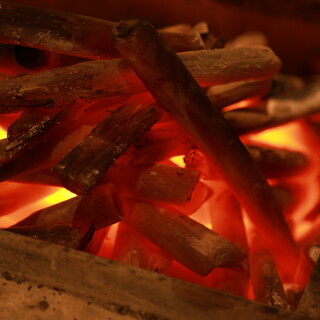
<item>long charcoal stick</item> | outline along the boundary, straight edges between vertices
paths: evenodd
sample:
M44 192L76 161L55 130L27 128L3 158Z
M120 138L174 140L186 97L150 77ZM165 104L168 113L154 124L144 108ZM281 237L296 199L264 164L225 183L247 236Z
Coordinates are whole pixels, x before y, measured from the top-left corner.
M123 152L145 132L159 119L160 113L157 109L149 105L124 105L116 110L99 124L73 149L60 161L56 165L53 170L60 178L64 186L73 192L79 194L84 194L94 187L100 180L108 169Z
M113 30L113 40L117 48L129 62L132 68L137 74L160 106L174 118L186 131L189 136L194 142L212 161L218 174L222 177L239 199L273 253L285 255L289 264L287 272L292 276L294 266L298 258L297 251L281 209L274 196L266 180L257 167L247 151L221 114L212 104L179 58L163 41L151 24L140 20L133 19L119 22ZM278 243L282 243L281 250Z
M121 59L115 59L107 61L93 61L80 63L72 66L54 69L30 75L16 77L0 81L0 113L8 113L26 107L41 107L45 108L73 103L78 100L95 101L103 100L125 95L136 94L146 90L139 79L134 73L127 62ZM183 62L201 86L208 86L242 80L261 79L271 78L279 69L282 64L275 54L268 47L242 48L193 51L178 54Z
M40 8L24 6L1 1L0 4L0 42L23 45L26 46L93 59L104 59L117 57L119 54L112 44L110 37L111 31L115 23L106 20L69 13ZM203 42L199 34L193 34L162 32L163 37L168 41L174 50L180 51L197 50L205 48Z

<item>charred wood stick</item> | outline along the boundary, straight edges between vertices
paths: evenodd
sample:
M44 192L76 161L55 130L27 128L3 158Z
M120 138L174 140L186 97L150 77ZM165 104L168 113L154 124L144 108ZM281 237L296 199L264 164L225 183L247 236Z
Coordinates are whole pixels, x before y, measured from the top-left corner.
M53 170L60 178L64 186L73 192L80 194L84 194L97 185L105 173L121 154L125 151L145 132L158 120L160 115L159 111L150 105L132 105L134 104L120 107L93 129L89 135L61 160L55 166Z
M131 69L128 63L120 58L107 61L92 61L46 71L35 74L16 77L0 81L0 113L10 113L25 107L37 107L48 108L73 103L80 100L91 101L105 100L120 96L140 93L146 90L141 82ZM263 79L272 77L279 69L281 65L280 61L269 48L265 47L244 48L193 51L178 54L179 56L201 86L208 86L242 80Z
M205 227L199 223L182 214L145 203L135 203L132 212L127 212L125 217L124 222L136 230L158 246L179 262L198 274L205 276L216 267L230 267L239 264L246 256L244 251L231 242Z
M311 0L307 1L301 0L294 0L290 2L290 6L286 5L289 4L284 0L276 1L278 0L261 0L257 1L253 0L216 0L217 2L221 2L222 4L238 6L242 9L250 10L258 12L265 15L266 14L281 17L293 18L303 20L307 22L319 22L320 18L320 11L317 0Z
M296 119L302 118L320 111L320 84L318 82L311 85L305 89L295 93L290 97L278 97L269 99L265 104L247 108L225 112L224 116L236 133L241 134L251 133L264 130L266 129L284 124Z
M217 108L221 109L230 105L251 97L255 97L264 95L268 93L272 82L268 79L266 80L262 80L244 81L234 82L222 85L214 86L210 87L207 91L207 95L212 102Z
M297 311L313 319L317 319L319 317L320 307L320 257L319 257L311 276L303 295L298 305Z
M67 247L72 248L78 248L81 240L81 236L80 229L71 226L65 225L61 225L59 226L55 226L47 228L39 227L15 227L4 229L7 231L11 232L30 237L41 240L57 244Z
M117 57L119 55L110 38L111 31L115 23L106 20L63 12L39 8L20 5L1 1L0 20L0 42L15 44L26 46L93 59L105 59ZM162 32L162 35L174 50L180 51L199 50L205 47L199 34L174 33L170 32Z
M291 236L282 211L264 177L258 169L247 151L221 114L212 104L184 65L174 52L168 48L152 26L146 22L134 19L120 22L115 26L113 33L113 39L118 49L130 64L160 106L167 112L179 123L194 142L211 160L219 176L223 178L237 197L256 225L272 252L282 254L284 250L286 257L290 262L289 269L297 262L297 254L294 242ZM279 250L279 243L283 244L283 249ZM293 270L287 271L292 274ZM274 235L271 239L270 234Z

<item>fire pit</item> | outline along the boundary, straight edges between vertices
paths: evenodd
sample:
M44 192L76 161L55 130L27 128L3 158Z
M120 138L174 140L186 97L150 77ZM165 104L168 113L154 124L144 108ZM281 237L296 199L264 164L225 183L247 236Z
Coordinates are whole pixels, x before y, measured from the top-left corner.
M3 206L0 220L3 256L11 255L1 266L6 294L18 291L31 318L46 312L47 317L57 317L57 310L67 317L81 318L90 312L98 317L148 319L202 319L218 313L221 320L236 316L246 318L253 311L256 319L301 318L314 317L317 311L319 271L317 266L305 290L317 257L319 235L319 157L312 152L319 143L320 82L316 77L278 74L282 62L267 45L267 38L261 33L247 33L228 41L215 37L206 23L176 25L157 30L147 21L136 19L123 20L117 23L90 17L0 2L3 68L0 91L0 123L5 137L0 142L0 172ZM49 204L46 196L56 190L71 193ZM144 271L101 259L106 258L149 270ZM44 240L40 242L22 237L18 234ZM103 257L99 258L72 249L84 251ZM65 294L62 299L54 297L56 292ZM3 306L10 315L10 302ZM77 312L72 309L73 304L81 306ZM233 310L221 312L231 304ZM160 286L159 294L150 293ZM78 283L87 272L88 278ZM34 298L27 297L33 289ZM174 280L166 275L187 281ZM75 263L79 269L72 272ZM58 247L47 242L63 245Z

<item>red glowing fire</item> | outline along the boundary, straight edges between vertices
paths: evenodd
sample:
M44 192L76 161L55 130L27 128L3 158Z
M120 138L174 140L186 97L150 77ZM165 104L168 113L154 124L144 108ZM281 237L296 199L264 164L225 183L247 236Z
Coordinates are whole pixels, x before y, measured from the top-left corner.
M320 241L320 156L313 153L320 141L308 122L309 109L303 114L291 107L301 103L296 97L281 99L269 85L282 64L268 47L247 47L206 50L216 44L206 28L197 26L182 34L188 39L202 35L200 47L176 56L153 35L157 33L152 26L138 20L129 20L113 30L114 44L126 60L115 59L85 62L53 70L51 64L45 73L41 67L38 73L1 80L8 89L3 95L3 113L23 112L0 119L3 157L1 165L8 165L9 174L4 169L1 196L0 228L18 232L25 229L49 228L61 225L76 229L78 243L74 247L102 257L126 263L283 308L291 309L295 301L288 301L285 290L301 291L309 278L314 262L309 255L310 247ZM155 42L180 77L173 79L170 67L163 73L164 65L153 62L154 55L144 57L152 71L144 69L144 63L135 65L136 59L121 37L133 30L144 32L136 48L145 48L144 37ZM303 88L302 81L285 77L281 84L298 91ZM315 112L312 91L304 90L304 104ZM94 59L97 51L83 47L80 55ZM173 83L172 87L158 85L164 78ZM250 55L254 60L247 69L242 67ZM52 111L54 102L68 107ZM164 32L165 37L175 44L176 38ZM40 106L39 114L25 107ZM196 81L204 88L216 88L205 94ZM274 110L270 113L268 102L273 99ZM216 66L209 76L207 70L214 62ZM36 87L33 83L41 83L49 79L46 85ZM27 163L29 167L21 169L21 163ZM89 56L83 55L86 50L92 51ZM61 79L67 83L66 87L61 85ZM271 188L265 184L265 175ZM166 112L159 111L161 105ZM145 92L147 87L152 96Z

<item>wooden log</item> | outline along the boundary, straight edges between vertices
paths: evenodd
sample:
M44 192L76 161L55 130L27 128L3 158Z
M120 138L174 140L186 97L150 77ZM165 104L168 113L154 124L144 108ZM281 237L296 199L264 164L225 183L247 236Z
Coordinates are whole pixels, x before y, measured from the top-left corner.
M318 319L320 311L320 257L319 257L306 288L300 301L298 305L297 311L313 319Z
M56 164L53 170L60 178L64 186L73 192L78 194L82 194L86 193L96 186L105 173L121 154L125 151L145 132L149 130L154 123L158 120L160 115L159 111L149 104L133 104L131 105L125 105L119 108L101 122L74 148L62 159Z
M112 43L110 37L111 32L114 22L91 17L84 16L40 8L24 6L7 2L1 1L1 6L0 15L1 23L0 42L15 44L26 46L93 59L104 59L113 58L119 56ZM163 37L169 42L173 49L180 51L196 50L203 49L204 45L199 34L174 33L170 32L162 32Z
M0 255L7 258L0 261L0 274L14 283L24 280L34 286L44 286L56 289L56 294L60 292L67 303L69 303L68 294L79 299L76 309L80 306L83 311L82 316L90 309L92 313L87 317L93 317L94 310L100 307L100 311L108 311L103 319L108 317L113 320L119 320L126 316L130 318L179 320L184 319L201 320L210 318L218 320L225 320L235 318L239 320L246 320L251 317L257 320L310 320L308 316L293 313L281 310L189 283L108 260L70 249L70 250L57 246L3 231L0 231ZM18 307L19 313L12 305L20 306L25 300L16 300L8 306L8 299L1 299L0 304L3 310L15 310L19 320L28 317L29 311L34 313L34 309L26 308L21 318L21 308ZM21 285L14 288L16 292L25 288ZM80 301L85 301L86 308ZM66 306L62 300L62 305Z
M85 62L71 66L46 71L30 75L16 77L0 81L0 113L10 113L25 107L32 108L36 107L47 108L69 104L81 100L89 102L109 99L120 96L128 96L142 92L146 90L139 79L130 68L128 63L119 58L114 60ZM208 86L242 80L264 79L272 77L279 70L281 63L277 56L268 47L244 48L192 51L178 54L179 56L196 79L203 86Z
M237 110L229 111L224 113L224 116L236 133L241 134L246 134L261 131L266 129L284 124L297 119L302 118L320 111L320 82L316 82L302 90L295 92L289 96L271 98L264 104Z
M184 65L174 52L167 47L150 23L133 19L119 22L115 27L113 33L113 39L117 47L143 82L155 99L160 107L172 116L184 129L191 139L210 159L219 176L226 181L232 192L236 194L241 203L256 225L272 252L279 253L279 243L282 244L281 254L285 253L291 262L288 266L288 275L294 276L292 268L298 257L294 242L284 218L282 211L265 179L240 141L231 129L219 111L213 106Z

